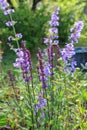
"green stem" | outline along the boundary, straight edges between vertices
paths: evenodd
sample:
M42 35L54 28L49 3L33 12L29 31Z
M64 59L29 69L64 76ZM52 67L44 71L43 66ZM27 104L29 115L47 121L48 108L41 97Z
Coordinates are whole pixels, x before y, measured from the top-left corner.
M33 83L33 75L31 70L32 80L31 81L33 94L34 99L35 101L35 95ZM36 115L36 119L35 117L36 121L37 127L38 129L38 125L37 116L37 112Z
M49 122L50 120L50 115L49 110L50 112L49 106L49 102L48 101L46 88L45 89L46 96L47 102L48 112Z
M66 76L64 80L65 88L65 102L66 114L67 118L66 119L66 125L68 125L69 119L69 114L68 103L67 92L67 88L66 83L67 85L66 80Z
M31 112L32 116L31 114L32 124L33 124L32 129L34 130L34 115L32 106L31 97L29 84L27 82L28 91L29 103L29 104L31 108Z
M14 24L12 27L13 28L14 36L16 35L16 32ZM16 41L18 48L20 48L18 40L16 40ZM12 22L13 20L12 15L10 14L9 15Z
M16 100L17 105L20 111L20 116L24 117L23 116L23 115L21 107L19 105L16 93L14 87L12 87L14 92L14 96Z

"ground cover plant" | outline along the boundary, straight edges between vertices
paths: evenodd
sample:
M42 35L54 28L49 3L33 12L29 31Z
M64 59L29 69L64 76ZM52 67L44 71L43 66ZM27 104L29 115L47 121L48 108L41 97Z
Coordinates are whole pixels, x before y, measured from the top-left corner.
M77 43L80 36L81 31L83 27L83 22L81 21L76 22L70 30L70 36L68 36L68 43L66 43L64 48L60 49L58 37L59 15L59 11L60 11L59 7L56 7L53 12L50 21L48 22L50 27L48 35L48 38L44 38L44 44L46 44L46 49L42 52L40 48L38 48L37 57L38 65L37 63L37 68L33 70L33 66L30 51L26 47L26 40L21 40L22 36L20 32L16 34L15 26L16 22L13 19L11 14L14 13L14 9L10 9L8 3L4 0L0 0L1 6L5 15L10 15L10 20L6 22L6 27L12 27L14 34L8 37L9 42L8 43L8 47L15 52L17 57L13 65L18 70L16 71L12 70L8 70L8 74L6 74L2 71L0 74L0 88L1 86L0 95L0 108L1 112L0 117L0 124L1 129L18 130L79 130L77 129L83 130L87 130L87 120L86 122L87 114L87 78L87 74L82 72L79 68L76 68L76 61L72 58L75 54L74 47L75 43ZM16 49L14 45L11 41L14 41L18 44ZM87 69L87 63L82 67Z

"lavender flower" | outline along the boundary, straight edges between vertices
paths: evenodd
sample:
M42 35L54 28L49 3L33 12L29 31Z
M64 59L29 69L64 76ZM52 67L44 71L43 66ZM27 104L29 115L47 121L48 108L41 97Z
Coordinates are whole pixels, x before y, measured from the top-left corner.
M74 25L74 28L71 28L70 31L71 31L71 35L69 37L69 41L70 39L72 43L78 43L78 40L80 36L81 31L83 28L83 22L82 21L78 21L80 22L76 22Z

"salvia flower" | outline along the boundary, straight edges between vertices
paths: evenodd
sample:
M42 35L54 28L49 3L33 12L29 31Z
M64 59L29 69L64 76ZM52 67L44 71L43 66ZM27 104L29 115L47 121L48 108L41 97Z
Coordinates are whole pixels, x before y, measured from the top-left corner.
M47 77L51 75L50 66L48 59L48 54L47 49L44 49L43 53L42 54L43 64L44 68L44 72L46 76Z
M10 41L15 38L13 36L9 36L8 39L8 41Z
M4 15L8 15L15 12L14 9L8 9L4 11Z
M0 0L0 5L3 10L5 10L9 5L10 4L6 1L8 0Z
M49 21L49 23L52 27L56 27L59 26L59 21L58 23L59 17L58 18L59 11L59 7L56 7L54 12L53 12L51 17L51 21Z
M25 82L29 82L32 78L32 72L31 74L32 68L32 64L31 60L30 51L26 49L25 45L25 41L22 41L21 45L22 43L22 48L13 50L15 51L17 56L19 57L17 58L16 59L16 60L14 64L13 63L14 67L19 68L21 68L23 76L23 78Z
M47 62L46 65L44 67L44 72L47 77L51 75L50 66Z
M48 45L49 44L47 43L52 44L52 37L48 38L44 38L44 44Z
M48 58L50 66L50 68L51 68L55 67L53 65L55 53L54 54L54 49L53 45L50 45L48 48Z
M53 45L58 45L59 43L59 41L58 40L54 40Z
M65 66L64 70L66 71L64 72L74 72L76 69L77 62L72 58L70 62L69 60L69 63Z
M69 36L69 40L73 43L78 43L78 40L80 37L81 30L83 29L83 22L81 21L79 21L75 23L73 28L70 29L71 35Z
M85 64L85 67L87 67L87 61Z
M22 38L22 34L21 33L17 33L15 36L15 37L20 38Z
M6 26L10 27L11 26L15 25L16 22L14 21L8 21L7 23L6 21Z
M47 106L47 101L44 97L43 99L43 94L41 92L38 96L38 101L36 105L35 104L35 109L37 113L40 109L42 109Z
M59 19L58 15L59 13L59 9L58 6L52 14L50 22L49 20L50 27L49 32L50 34L49 38L44 38L44 42L47 46L49 44L57 45L59 43L58 38L58 31L59 21L58 21Z
M9 70L8 73L9 78L10 82L10 84L13 88L15 86L14 82L14 78L11 70Z
M71 43L67 44L66 44L65 48L63 48L61 52L62 58L65 63L67 63L69 59L71 59L73 55L75 55L74 45Z
M24 54L22 48L18 49L14 49L14 51L15 51L17 56L19 57L17 58L16 59L14 64L13 62L14 67L19 68L21 67L21 63L23 62L23 58Z
M75 71L75 70L77 63L72 57L71 65L70 63L70 69L71 71Z
M63 50L62 48L61 55L62 53L62 58L65 64L66 64L65 71L75 71L75 67L77 64L75 60L73 58L74 54L75 56L74 43L78 43L78 40L80 36L82 28L83 28L83 22L81 21L79 21L75 23L73 28L70 29L71 35L70 34L69 39L71 43L70 44L66 44L65 48Z
M55 27L52 28L51 29L50 27L49 32L54 34L58 34L58 29Z

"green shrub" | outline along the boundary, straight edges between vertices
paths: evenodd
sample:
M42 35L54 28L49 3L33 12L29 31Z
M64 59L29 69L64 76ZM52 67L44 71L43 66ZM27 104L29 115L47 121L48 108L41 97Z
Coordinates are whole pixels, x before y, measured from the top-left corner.
M13 15L13 20L16 20L17 22L15 26L17 34L18 33L22 33L23 35L23 39L26 40L27 44L27 47L31 49L32 50L42 45L43 41L43 39L45 36L45 30L46 22L47 22L49 18L49 15L46 11L45 13L46 6L39 9L34 12L32 12L26 4L22 4L21 6L20 4L20 7L16 9L15 13ZM5 50L7 49L7 45L6 44L8 36L13 34L11 27L10 29L6 28L5 24L8 20L9 19L8 16L5 17L2 12L1 10L0 12L2 13L0 13L2 20L0 24L0 31L1 29L0 37L3 43L3 49Z

